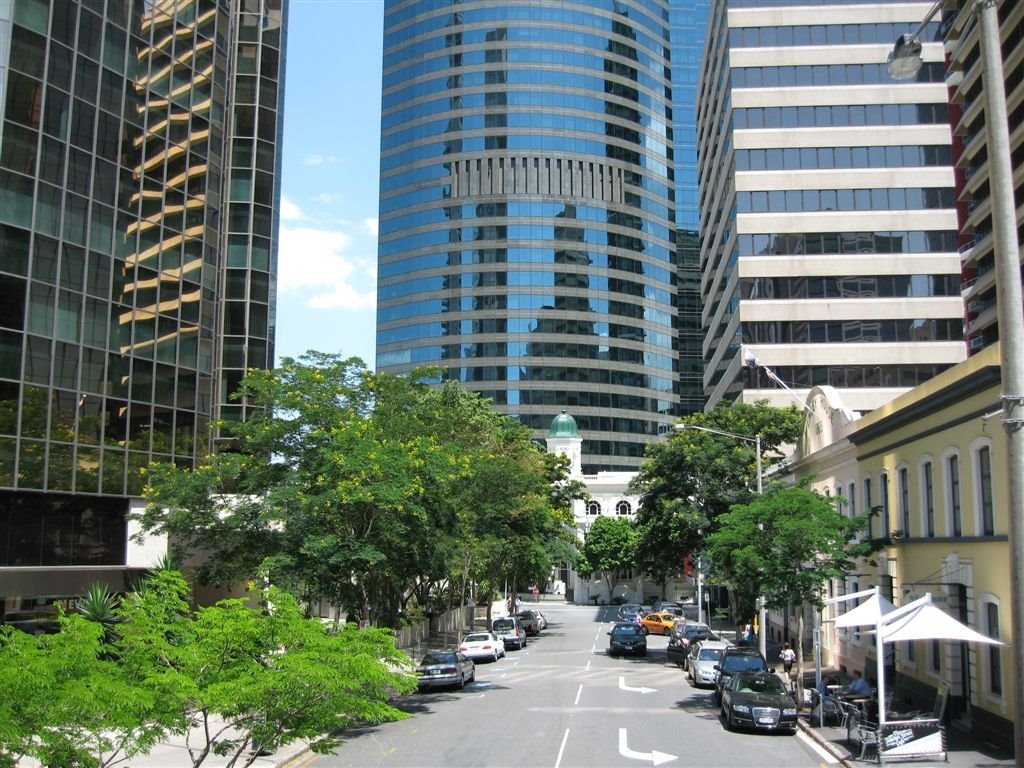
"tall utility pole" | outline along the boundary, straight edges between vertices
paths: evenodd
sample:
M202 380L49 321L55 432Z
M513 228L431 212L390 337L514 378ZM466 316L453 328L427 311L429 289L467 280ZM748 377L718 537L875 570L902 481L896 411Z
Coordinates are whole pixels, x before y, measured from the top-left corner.
M1024 727L1020 720L1024 707L1024 311L1008 123L997 0L978 0L974 8L980 25L983 87L985 94L987 144L990 169L990 187L1002 378L1003 426L1007 435L1007 474L1009 498L1008 520L1011 561L1010 574L1012 603L1011 618L1013 637L1010 650L1014 657L1016 723L1014 740L1016 766L1024 766Z

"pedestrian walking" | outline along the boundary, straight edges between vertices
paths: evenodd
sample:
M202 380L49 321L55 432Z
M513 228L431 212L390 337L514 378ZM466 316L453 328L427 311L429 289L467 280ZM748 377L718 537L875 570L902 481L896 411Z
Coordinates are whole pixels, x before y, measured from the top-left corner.
M782 661L784 670L787 677L791 676L792 669L796 659L796 654L788 642L785 642L779 656Z

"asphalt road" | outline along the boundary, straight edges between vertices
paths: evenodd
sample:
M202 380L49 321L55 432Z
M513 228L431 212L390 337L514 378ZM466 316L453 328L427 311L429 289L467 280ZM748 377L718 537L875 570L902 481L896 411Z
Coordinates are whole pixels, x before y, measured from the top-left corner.
M304 767L372 766L469 768L492 766L572 768L600 768L604 766L700 766L728 768L804 768L833 762L800 735L726 732L708 691L692 688L681 671L665 661L666 638L650 636L647 658L609 658L605 652L614 609L542 604L551 625L521 651L511 651L499 662L477 664L477 680L460 691L440 691L406 696L400 705L413 716L408 719L350 732L336 754L302 762Z

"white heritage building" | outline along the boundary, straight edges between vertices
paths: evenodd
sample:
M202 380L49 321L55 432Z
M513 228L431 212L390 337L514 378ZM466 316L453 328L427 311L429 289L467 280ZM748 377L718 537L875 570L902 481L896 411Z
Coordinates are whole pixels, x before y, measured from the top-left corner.
M584 541L594 521L601 516L613 516L634 519L641 498L630 491L629 486L637 472L604 472L588 475L582 472L582 438L574 418L564 410L552 420L546 442L547 449L550 453L567 456L570 462L570 479L581 481L585 485L590 499L573 501L574 522L578 539ZM565 568L554 582L554 591L565 594L567 601L577 604L606 604L616 599L647 604L661 597L661 585L649 580L645 582L642 574L626 571L615 575L611 595L603 575L578 574L571 568ZM693 591L690 587L669 583L666 596L678 599L681 595Z

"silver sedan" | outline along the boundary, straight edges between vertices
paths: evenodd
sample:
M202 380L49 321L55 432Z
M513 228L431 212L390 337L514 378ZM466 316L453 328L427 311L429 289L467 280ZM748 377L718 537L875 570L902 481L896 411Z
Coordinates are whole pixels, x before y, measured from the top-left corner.
M452 687L463 688L466 682L473 682L475 678L475 665L473 661L458 651L437 651L426 653L416 671L420 691L440 687Z

